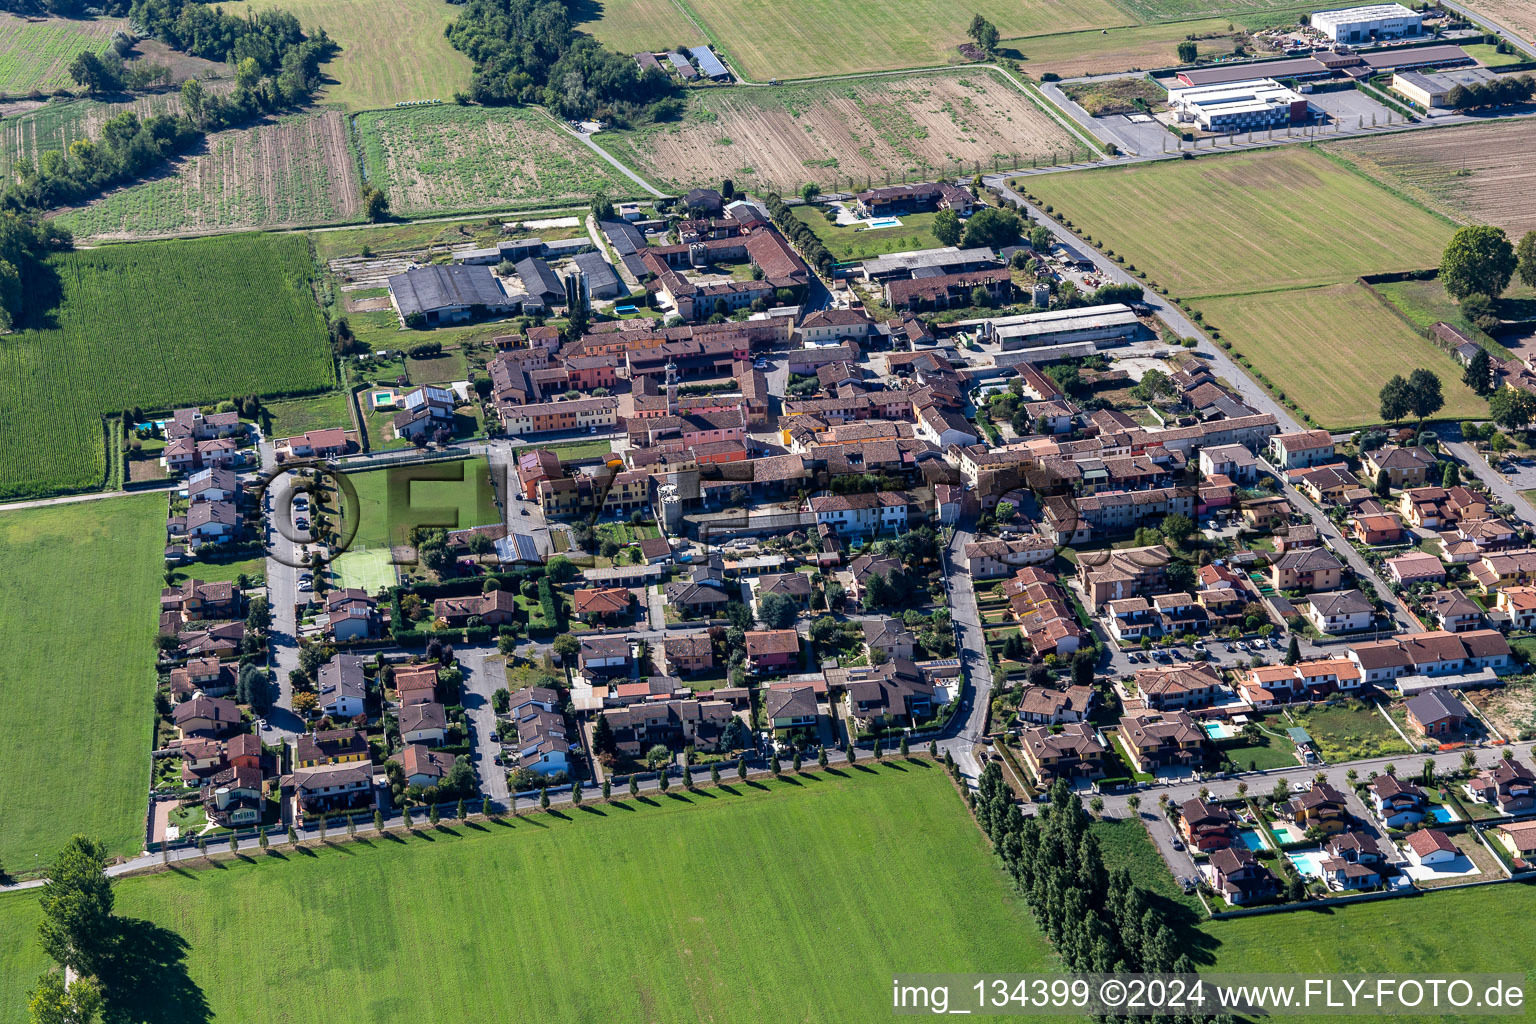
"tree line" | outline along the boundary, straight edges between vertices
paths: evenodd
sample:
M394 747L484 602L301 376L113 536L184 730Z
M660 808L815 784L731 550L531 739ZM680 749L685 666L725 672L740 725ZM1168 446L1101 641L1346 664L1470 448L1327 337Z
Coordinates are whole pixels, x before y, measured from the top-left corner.
M1527 74L1519 77L1509 76L1499 76L1487 81L1455 86L1446 94L1445 104L1455 110L1462 110L1509 105L1529 101L1536 92L1536 79Z
M21 323L29 296L50 295L55 289L47 282L51 274L44 261L48 252L72 248L72 238L68 230L53 223L10 211L0 211L0 332L8 332Z
M829 251L808 225L796 217L777 192L769 192L765 198L765 203L772 221L800 250L806 260L813 265L824 275L829 273L835 261Z
M1084 973L1196 973L1196 967L1171 925L1158 913L1147 890L1133 883L1127 868L1106 869L1098 842L1077 796L1062 779L1052 784L1049 802L1041 804L1035 817L1026 818L1012 798L998 762L992 759L982 771L973 805L975 815L1011 878L1069 971ZM1167 1016L1164 1021L1192 1020L1197 1018ZM1203 1015L1202 1020L1223 1019Z
M677 119L684 106L667 74L656 67L642 71L631 56L609 50L587 34L573 30L568 0L471 0L445 34L451 44L470 58L474 66L470 97L483 104L540 103L567 119L597 118L621 125Z
M214 94L193 78L182 84L180 115L160 114L142 118L128 110L107 120L97 140L76 140L64 151L46 150L35 160L23 157L15 163L15 180L4 194L4 207L13 210L44 210L77 203L101 191L142 176L195 143L204 132L242 124L266 114L306 103L320 83L319 65L337 49L323 29L306 38L295 16L277 9L235 16L194 0L135 0L127 14L144 32L176 49L202 58L229 62L235 69L235 87L227 94ZM76 58L81 76L107 89L111 84L112 67Z

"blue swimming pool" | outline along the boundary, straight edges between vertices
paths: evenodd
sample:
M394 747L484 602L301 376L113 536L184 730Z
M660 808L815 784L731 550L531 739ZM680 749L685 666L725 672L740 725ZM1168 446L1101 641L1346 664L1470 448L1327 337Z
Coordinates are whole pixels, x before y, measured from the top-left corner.
M1320 850L1290 852L1285 855L1294 864L1301 875L1308 877L1320 877L1322 873L1321 863L1327 856Z
M1264 840L1258 831L1254 829L1239 829L1238 835L1245 846L1254 851L1259 851L1265 848Z
M868 222L868 229L881 229L899 227L902 223L899 219L887 217L872 220Z
M1448 807L1441 805L1436 805L1431 807L1427 815L1428 819L1442 824L1452 822L1458 820L1454 813Z

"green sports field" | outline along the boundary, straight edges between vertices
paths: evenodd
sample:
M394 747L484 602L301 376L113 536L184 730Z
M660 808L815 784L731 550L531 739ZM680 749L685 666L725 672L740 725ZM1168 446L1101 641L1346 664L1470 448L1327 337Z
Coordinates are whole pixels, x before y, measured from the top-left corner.
M335 373L324 321L310 288L315 267L304 238L297 236L246 234L194 240L116 245L62 254L49 261L57 279L32 298L23 327L0 344L0 499L97 488L106 476L103 417L139 405L147 411L183 404L216 402L236 395L315 391L334 385Z
M125 881L116 887L118 912L168 930L187 943L186 969L214 1021L282 1020L294 1024L499 1021L888 1021L890 975L902 971L1049 971L1055 962L1024 905L1009 894L1004 877L949 780L937 765L887 764L788 780L683 793L469 828L457 825L431 836L343 846L309 855ZM0 1023L21 1021L24 992L42 966L34 941L35 894L0 897ZM156 988L177 991L176 970L166 970Z
M19 875L46 863L67 837L82 830L101 838L115 855L140 852L147 801L153 713L156 598L161 581L165 495L149 494L0 513L0 708L0 746L7 767L0 774L0 865Z
M357 493L357 529L352 546L373 549L408 543L412 527L426 525L455 529L492 524L502 521L485 459L467 459L346 474Z
M1446 418L1486 418L1487 404L1462 383L1459 364L1380 305L1363 283L1351 283L1217 299L1202 299L1198 304L1208 324L1219 329L1223 337L1276 387L1329 429L1343 429L1379 423L1379 390L1389 377L1426 366L1441 378L1446 405L1438 416Z
M1312 150L1291 145L1280 149L1111 169L1042 176L1028 182L1029 189L1100 243L1110 246L1177 297L1227 295L1336 283L1360 275L1435 266L1455 226Z

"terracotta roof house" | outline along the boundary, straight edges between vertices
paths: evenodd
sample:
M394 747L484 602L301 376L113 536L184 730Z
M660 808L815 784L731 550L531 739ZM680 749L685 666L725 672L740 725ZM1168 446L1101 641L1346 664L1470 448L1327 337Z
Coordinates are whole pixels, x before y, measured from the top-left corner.
M424 788L440 784L452 770L456 758L452 755L433 750L420 744L412 743L404 747L395 758L402 766L407 785Z
M516 596L509 591L496 590L479 595L435 599L433 605L434 617L451 626L464 626L477 617L485 626L499 626L515 622L517 617Z
M1259 864L1252 851L1242 844L1214 850L1204 869L1212 886L1228 903L1238 906L1250 905L1275 897L1279 892L1279 884L1267 868Z
M611 621L624 617L630 612L634 596L629 589L621 587L577 589L573 594L573 615L584 622Z
M1500 760L1492 769L1484 769L1465 785L1466 792L1474 801L1496 807L1504 814L1519 814L1536 808L1536 774L1523 762L1511 758Z
M1179 831L1191 850L1206 852L1231 846L1235 835L1237 820L1232 811L1220 804L1207 802L1197 797L1184 802L1180 807Z
M1381 774L1367 784L1368 799L1374 811L1388 827L1400 828L1407 824L1423 821L1427 813L1427 798L1423 790L1415 784L1403 782L1391 774Z
M1294 822L1304 830L1316 826L1326 832L1344 831L1352 819L1347 807L1345 794L1326 782L1316 782L1308 789L1292 798L1286 807Z
M172 709L171 718L183 738L196 737L215 737L225 734L243 723L243 718L237 705L229 700L199 696L179 704Z
M1104 760L1106 748L1098 739L1094 729L1086 723L1076 722L1062 726L1058 732L1046 726L1025 728L1021 735L1021 747L1025 760L1034 776L1042 782L1049 782L1057 778L1082 778L1095 779L1104 777Z
M1320 632L1326 634L1343 634L1371 628L1374 618L1374 604L1358 589L1311 594L1303 605L1302 614Z
M1329 591L1338 590L1342 579L1343 565L1333 554L1323 547L1284 552L1271 563L1271 584L1278 590Z
M1460 851L1445 833L1436 829L1423 829L1409 834L1404 841L1405 852L1410 862L1419 866L1430 867L1449 864L1461 856Z
M1443 583L1446 578L1445 566L1438 557L1427 552L1411 552L1386 559L1385 564L1389 576L1405 586L1428 582Z
M1454 634L1484 629L1485 624L1482 607L1460 590L1448 589L1435 592L1428 597L1425 602L1429 614L1441 629Z
M897 659L877 667L849 669L846 696L848 713L865 730L892 725L905 725L932 715L935 709L935 688L913 662Z
M1197 768L1205 764L1209 753L1207 733L1186 713L1181 711L1160 712L1146 710L1122 716L1119 728L1133 766L1137 771L1153 774L1160 768L1173 766Z
M397 666L394 670L394 684L398 702L404 706L435 701L438 678L438 666L430 661L422 664Z
M292 788L298 809L305 814L343 810L355 810L372 806L374 802L373 789L374 766L367 762L344 762L296 769L283 779L283 789Z
M713 665L713 641L706 632L682 636L669 636L662 642L667 671L676 675L686 675L711 669Z
M1465 705L1447 689L1435 688L1427 690L1408 699L1405 708L1405 715L1410 725L1426 737L1441 736L1459 732L1471 716Z
M1217 697L1226 691L1219 669L1208 663L1195 663L1188 665L1176 665L1168 667L1155 667L1137 671L1135 675L1136 687L1148 707L1158 710L1206 707L1213 703Z
M1028 724L1047 725L1062 724L1085 721L1091 709L1094 693L1092 687L1076 685L1061 690L1048 686L1031 685L1023 688L1017 713L1019 720Z
M798 632L792 629L746 631L745 636L746 665L749 673L757 674L792 670L800 664L800 638Z
M1493 831L1494 837L1513 855L1528 861L1536 856L1536 821L1525 821L1497 826Z

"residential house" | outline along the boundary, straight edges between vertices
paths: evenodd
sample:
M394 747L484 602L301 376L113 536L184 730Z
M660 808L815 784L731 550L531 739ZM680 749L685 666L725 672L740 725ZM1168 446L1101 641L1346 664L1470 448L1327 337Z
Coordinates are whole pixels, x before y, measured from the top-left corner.
M242 490L238 476L234 470L226 468L206 468L193 473L187 479L186 488L189 504L209 502L237 502Z
M682 676L709 670L714 667L713 654L713 641L707 633L698 633L682 636L668 636L662 641L666 669L670 674Z
M419 664L398 666L394 668L393 682L396 692L398 704L402 707L437 701L438 665L432 661Z
M1316 548L1322 544L1316 527L1309 523L1296 525L1278 527L1274 532L1273 541L1277 553L1281 553Z
M622 587L577 589L573 594L572 614L581 621L590 623L601 622L614 622L629 615L634 599L633 591Z
M805 572L790 572L765 574L758 577L752 588L755 609L768 595L779 595L793 601L798 608L809 609L812 591L810 576Z
M1326 782L1315 782L1309 789L1293 797L1286 806L1287 811L1298 827L1304 830L1316 827L1327 833L1341 832L1348 828L1351 818L1347 806L1345 794Z
M962 559L974 580L1002 578L1018 568L1049 563L1055 559L1057 549L1055 543L1043 534L1029 533L1022 536L1008 539L988 538L967 543L962 550Z
M173 700L180 703L200 694L209 697L224 697L234 690L237 682L237 668L233 665L224 665L217 657L193 658L184 666L173 668L168 676Z
M1428 803L1426 795L1420 787L1412 783L1407 783L1390 774L1381 774L1367 784L1367 795L1373 811L1390 828L1401 828L1408 824L1422 822L1428 813Z
M293 764L295 768L307 768L322 764L333 764L366 761L370 755L369 746L362 729L348 728L301 734L293 742Z
M1134 770L1152 775L1166 767L1198 768L1204 765L1208 756L1207 733L1184 711L1157 712L1149 709L1124 715L1120 721L1120 733Z
M820 720L816 694L810 685L790 689L770 688L764 694L764 712L773 729L814 728Z
M1450 735L1459 732L1471 715L1465 705L1447 689L1437 687L1426 690L1409 698L1405 706L1405 715L1409 724L1426 737Z
M633 662L629 641L621 636L583 637L578 656L578 664L582 673L590 677L601 676L629 675Z
M1485 624L1482 607L1460 590L1449 589L1434 592L1425 601L1428 613L1442 630L1453 633L1461 633L1483 629Z
M853 600L861 601L871 578L875 576L887 577L903 568L902 564L897 560L888 556L860 555L852 560L849 567L853 583Z
M241 614L241 594L232 582L223 581L208 583L194 579L187 579L177 586L162 588L160 603L162 613L170 612L179 613L179 621L238 618Z
M367 762L343 762L296 769L283 780L283 789L292 788L297 808L301 814L314 814L343 810L358 810L373 806L374 800L374 766Z
M1020 737L1024 758L1035 778L1043 784L1058 778L1079 779L1097 779L1105 777L1104 762L1107 751L1091 725L1081 722L1065 724L1057 730L1045 726L1025 728Z
M1343 565L1331 552L1323 547L1295 551L1289 551L1277 557L1271 564L1271 583L1276 590L1327 591L1338 590L1342 581Z
M897 726L908 726L931 716L935 710L935 688L913 662L896 659L880 666L851 669L845 689L848 713L861 731Z
M1491 769L1484 769L1466 783L1465 790L1473 801L1495 807L1503 814L1520 814L1536 808L1536 776L1526 764L1512 758L1500 759Z
M663 593L668 604L689 616L710 616L722 611L729 602L729 598L720 582L714 579L691 579L675 581L665 585Z
M326 595L325 604L328 619L326 631L334 641L345 642L365 640L378 634L379 614L376 601L360 588L345 588L331 591Z
M1021 722L1040 725L1054 725L1087 721L1094 695L1093 687L1081 685L1073 685L1064 690L1042 685L1027 685L1022 690L1017 715Z
M455 395L447 389L431 385L421 385L404 393L397 400L401 410L393 417L393 428L397 437L415 441L420 438L433 436L440 430L452 433L455 421Z
M1509 588L1529 586L1536 583L1536 549L1521 549L1487 553L1469 566L1469 573L1479 584L1484 594L1489 594Z
M358 655L338 654L320 667L317 674L319 703L320 710L333 718L350 719L365 714L366 682L364 672L364 659Z
M866 652L874 662L874 652L879 651L884 656L884 660L899 659L911 660L914 656L916 640L900 619L882 616L863 620L862 627Z
M441 784L451 772L456 760L453 755L433 750L424 745L410 742L395 758L401 765L407 786L424 789Z
M1364 890L1376 887L1382 880L1381 872L1386 860L1386 856L1375 839L1366 833L1355 830L1331 836L1325 847L1328 856L1319 863L1320 874L1327 886L1336 891Z
M1246 486L1255 482L1257 475L1257 462L1251 451L1244 445L1231 444L1200 448L1198 462L1202 477L1209 479L1217 475L1225 476L1235 484Z
M1274 898L1280 891L1279 883L1266 867L1260 864L1247 846L1238 844L1214 851L1204 866L1205 875L1212 886L1227 903L1237 906L1249 905Z
M465 626L474 624L471 620L478 619L481 626L498 626L511 624L517 621L516 595L510 591L498 589L481 594L459 597L437 598L433 604L434 618L451 627Z
M434 702L424 702L401 707L397 713L398 728L402 742L413 744L437 745L445 742L447 734L447 714L444 705Z
M346 431L341 428L328 428L308 431L301 435L279 440L277 444L279 449L286 449L294 458L307 459L321 459L336 458L346 454L350 444Z
M1231 846L1236 835L1237 819L1234 813L1222 804L1208 802L1197 797L1184 802L1180 807L1179 831L1187 846L1193 851L1205 853Z
M1520 630L1536 629L1536 587L1526 586L1512 586L1499 591L1495 605L1496 609L1508 616L1512 628Z
M241 519L238 510L232 501L210 501L189 505L186 517L186 533L189 541L205 544L229 542L237 538L240 532Z
M1384 470L1387 474L1392 489L1421 487L1425 482L1427 473L1436 463L1435 456L1422 446L1402 447L1394 445L1388 445L1363 453L1362 465L1371 482L1377 481Z
M1410 586L1423 583L1443 583L1446 578L1445 566L1438 557L1427 552L1415 551L1385 559L1387 574L1403 586Z
M651 747L660 744L677 751L689 745L704 753L721 750L727 728L733 717L732 707L727 701L683 699L645 702L601 712L609 722L618 752L630 757L638 757Z
M1197 662L1192 664L1150 668L1137 671L1135 677L1137 691L1147 706L1158 711L1206 707L1227 691L1218 668L1207 662Z
M1505 848L1513 856L1528 864L1536 855L1536 820L1504 824L1494 828L1491 833Z
M757 674L791 671L798 667L800 660L800 637L795 629L747 630L744 642L747 672Z
M1311 594L1302 605L1302 615L1320 632L1326 634L1343 634L1369 629L1374 621L1374 607L1370 599L1357 589Z
M1276 434L1270 437L1268 447L1271 460L1277 468L1283 470L1320 465L1332 461L1335 456L1334 445L1328 430L1305 430Z
M242 725L243 721L239 708L232 700L198 696L174 706L171 712L172 721L183 739L194 737L219 737Z
M1103 552L1080 552L1077 561L1078 580L1088 600L1088 611L1097 614L1111 601L1136 596L1147 596L1167 591L1167 567L1173 556L1163 544L1146 547L1113 549Z
M1436 829L1423 829L1409 834L1403 842L1404 853L1411 864L1422 867L1447 867L1461 856L1460 851L1445 833Z
M1297 471L1290 474L1296 488L1319 505L1334 505L1346 503L1350 494L1361 489L1359 481L1342 465L1325 465Z
M524 688L513 695L510 714L516 729L516 747L513 754L516 767L547 776L569 771L571 746L564 717L554 702L559 698L555 691L545 688Z
M200 790L205 814L211 823L227 828L238 828L256 825L262 821L265 807L264 786L264 774L260 767L232 765L203 780Z
M1355 540L1365 545L1385 545L1398 543L1403 539L1404 528L1401 516L1392 512L1357 514L1351 518L1351 531Z
M907 529L909 500L904 494L886 491L871 493L861 493L841 495L829 494L807 499L806 510L815 516L817 525L825 525L839 536L871 535L883 532L903 532Z
M1347 656L1361 668L1367 683L1378 683L1410 676L1439 677L1473 673L1488 669L1500 675L1513 671L1515 664L1507 641L1495 630L1473 630L1457 634L1441 630L1398 635L1388 639L1355 644Z
M1154 614L1151 603L1144 597L1137 596L1111 601L1106 604L1104 618L1111 636L1122 646L1138 644L1144 639L1156 638L1162 634L1162 624L1160 618Z

